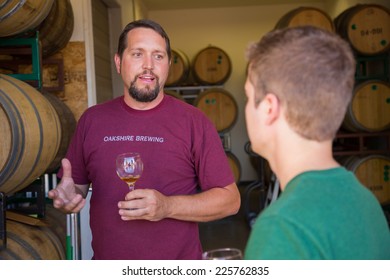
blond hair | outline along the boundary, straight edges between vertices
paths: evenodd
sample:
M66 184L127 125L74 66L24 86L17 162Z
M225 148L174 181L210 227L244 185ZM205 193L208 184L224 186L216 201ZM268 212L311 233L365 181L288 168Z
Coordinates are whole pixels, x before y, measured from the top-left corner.
M274 93L284 107L288 124L299 134L308 139L320 141L333 139L344 118L347 106L351 99L354 83L355 61L350 47L347 42L337 35L321 29L309 26L276 30L268 33L258 42L251 45L247 50L248 66L248 77L255 87L255 107L261 101L266 93Z

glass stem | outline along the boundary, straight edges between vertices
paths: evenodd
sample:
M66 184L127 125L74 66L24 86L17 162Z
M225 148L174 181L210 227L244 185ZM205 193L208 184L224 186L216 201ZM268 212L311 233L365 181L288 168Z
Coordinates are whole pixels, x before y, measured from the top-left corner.
M133 191L135 186L134 184L128 184L129 188L129 191Z

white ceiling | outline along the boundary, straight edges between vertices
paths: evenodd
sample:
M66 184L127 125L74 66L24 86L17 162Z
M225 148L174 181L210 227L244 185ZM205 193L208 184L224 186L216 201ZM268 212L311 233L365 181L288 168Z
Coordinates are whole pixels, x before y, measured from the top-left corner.
M327 0L300 0L296 1L288 0L143 0L148 10L164 10L181 9L204 8L228 7L249 6L267 5L284 4L290 4L293 2L302 3L306 3L323 2Z

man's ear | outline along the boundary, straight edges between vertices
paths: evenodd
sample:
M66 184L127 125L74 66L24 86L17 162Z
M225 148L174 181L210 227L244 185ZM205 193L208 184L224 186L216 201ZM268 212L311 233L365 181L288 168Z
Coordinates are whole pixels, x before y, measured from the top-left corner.
M276 120L277 120L280 114L280 102L278 98L275 94L271 93L267 93L263 100L263 105L262 107L263 113L265 117L266 124L271 124Z
M115 54L114 59L117 72L119 75L121 72L121 60L118 54Z

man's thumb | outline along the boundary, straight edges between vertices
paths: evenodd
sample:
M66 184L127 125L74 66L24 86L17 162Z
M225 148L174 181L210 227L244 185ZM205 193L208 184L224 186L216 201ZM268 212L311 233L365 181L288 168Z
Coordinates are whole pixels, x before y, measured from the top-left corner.
M62 164L63 173L63 177L70 177L70 178L72 177L72 173L71 164L69 160L65 158L63 158L61 162Z

